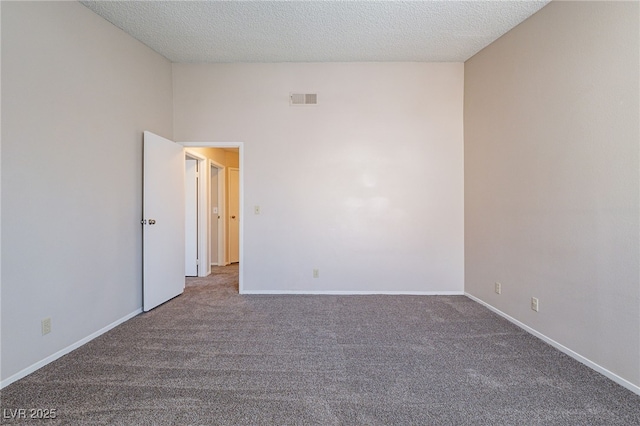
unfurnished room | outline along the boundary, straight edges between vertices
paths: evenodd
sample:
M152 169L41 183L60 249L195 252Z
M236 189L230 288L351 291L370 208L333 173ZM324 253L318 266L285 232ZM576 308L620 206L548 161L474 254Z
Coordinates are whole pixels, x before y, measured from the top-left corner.
M301 1L1 1L0 148L0 403L2 424L321 425L640 425L640 1Z

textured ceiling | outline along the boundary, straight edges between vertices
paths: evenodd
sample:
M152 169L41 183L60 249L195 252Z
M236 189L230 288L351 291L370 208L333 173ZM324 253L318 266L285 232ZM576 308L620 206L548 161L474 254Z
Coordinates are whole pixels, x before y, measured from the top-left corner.
M83 4L173 62L189 63L244 62L318 62L397 61L463 62L544 6L548 1L308 1L84 1Z

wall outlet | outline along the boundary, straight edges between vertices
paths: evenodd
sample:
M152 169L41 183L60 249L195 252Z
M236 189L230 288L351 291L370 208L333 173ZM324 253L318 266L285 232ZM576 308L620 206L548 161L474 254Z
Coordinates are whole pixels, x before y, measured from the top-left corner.
M534 311L538 312L539 310L539 302L538 298L532 297L531 300L531 309Z
M41 325L42 335L45 335L50 333L51 331L51 318L46 318L41 321Z
M313 269L313 278L319 278L319 269Z
M494 287L495 293L500 294L501 294L501 283L499 282L495 282Z

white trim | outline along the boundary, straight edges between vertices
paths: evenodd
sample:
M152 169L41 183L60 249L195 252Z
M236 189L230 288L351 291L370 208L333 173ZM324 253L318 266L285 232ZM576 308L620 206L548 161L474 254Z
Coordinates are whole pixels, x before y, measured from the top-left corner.
M640 395L640 387L623 378L594 362L552 339L530 327L471 294L465 292L465 296L482 305L538 338L549 344L555 348L608 378L636 394Z
M240 218L239 229L240 238L239 245L239 294L244 294L244 168L244 142L176 142L185 147L238 148L239 152L239 187Z
M197 270L198 272L198 277L207 277L211 272L208 262L204 260L209 258L209 250L208 243L209 239L208 212L209 211L207 201L209 197L207 193L209 176L209 171L206 157L187 148L185 150L185 156L198 161L198 186L197 190L198 204L198 256L199 262Z
M225 238L226 238L224 222L226 205L225 200L225 193L224 189L225 185L225 166L213 160L209 159L209 165L208 169L209 173L209 186L211 183L211 168L217 168L217 198L218 212L217 216L221 219L216 219L215 224L217 227L217 257L215 260L210 257L211 266L223 265L225 261ZM209 202L208 207L208 214L212 216L211 209L211 197L208 197ZM211 237L210 231L207 237ZM209 268L209 273L211 273L211 268Z
M219 169L218 176L218 186L219 194L218 192L220 210L218 215L222 218L219 222L219 239L218 241L219 265L226 266L229 264L228 259L227 241L228 235L227 231L228 225L228 217L227 210L228 206L227 199L227 168L226 165L223 169Z
M135 311L115 321L99 330L80 340L37 362L0 382L0 389L1 389L16 381L21 379L50 363L67 354L80 347L110 330L136 316L143 312L141 308L140 308Z
M335 290L319 291L293 290L245 290L242 294L251 294L258 295L262 294L267 295L403 295L436 296L461 296L466 295L461 291L374 291L367 290L363 291L333 291Z
M226 265L229 265L234 262L231 261L231 230L230 225L231 223L229 219L230 211L230 206L231 202L229 202L229 205L224 204L227 208L227 213L225 217L227 218L227 229L228 233L226 235L226 253L229 255L226 259ZM231 175L231 171L238 171L238 184L239 186L240 174L240 169L237 167L227 167L227 176L229 176L229 181L225 183L227 189L230 187ZM243 216L239 210L239 219L238 226L243 219ZM229 194L225 194L226 200L230 201L229 197L230 192L229 190ZM237 238L240 238L239 234Z

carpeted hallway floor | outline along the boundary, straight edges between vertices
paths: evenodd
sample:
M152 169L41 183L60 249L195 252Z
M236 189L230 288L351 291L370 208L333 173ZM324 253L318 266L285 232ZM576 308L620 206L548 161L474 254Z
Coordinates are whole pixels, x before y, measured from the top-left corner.
M186 293L148 313L140 315L1 391L4 424L28 422L8 419L9 408L56 408L57 419L32 423L83 425L332 425L640 425L640 397L568 357L463 296L242 296L237 294L237 265L216 269L212 277L188 279Z

